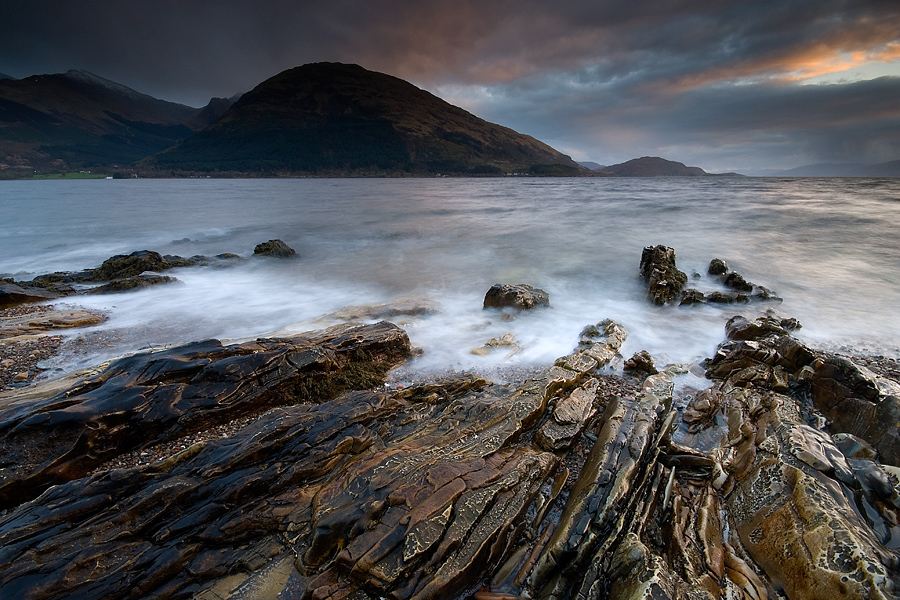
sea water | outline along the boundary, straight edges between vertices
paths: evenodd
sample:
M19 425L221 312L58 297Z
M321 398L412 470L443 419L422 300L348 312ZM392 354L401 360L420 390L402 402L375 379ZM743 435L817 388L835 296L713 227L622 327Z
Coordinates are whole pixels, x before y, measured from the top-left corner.
M96 267L109 256L145 249L184 256L234 253L250 258L254 245L277 237L298 251L295 260L250 259L225 267L194 267L167 271L182 282L124 294L71 297L61 303L108 312L110 319L91 331L117 334L112 354L209 338L233 340L322 326L319 316L348 305L365 305L412 297L429 298L440 308L436 314L395 319L424 352L411 366L422 371L546 364L572 350L583 327L611 317L629 333L623 355L647 349L659 363L692 363L712 355L732 314L755 317L770 309L803 322L798 336L815 345L851 352L900 356L900 179L703 177L699 178L271 179L0 181L0 276L26 280L43 273ZM691 286L706 291L724 288L706 272L710 259L720 257L748 280L777 292L783 303L651 307L638 273L642 248L659 244L673 247ZM495 283L526 283L550 292L551 309L526 312L512 319L481 308L485 292ZM522 350L512 355L503 348L483 358L470 350L509 332ZM98 349L79 364L105 357Z

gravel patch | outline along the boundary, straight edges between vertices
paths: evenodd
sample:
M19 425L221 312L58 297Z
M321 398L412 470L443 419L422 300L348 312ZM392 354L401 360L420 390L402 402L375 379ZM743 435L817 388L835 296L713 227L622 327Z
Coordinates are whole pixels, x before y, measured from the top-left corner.
M92 473L104 472L111 469L128 468L149 465L164 460L185 450L196 444L213 440L231 437L243 428L260 418L260 413L237 418L227 423L218 425L205 430L185 435L175 439L137 450L118 456L97 468Z

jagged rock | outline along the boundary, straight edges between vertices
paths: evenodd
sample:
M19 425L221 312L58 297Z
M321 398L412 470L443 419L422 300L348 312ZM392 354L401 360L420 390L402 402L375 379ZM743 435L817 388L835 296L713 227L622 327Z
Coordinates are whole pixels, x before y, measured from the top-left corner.
M669 372L650 375L636 392L637 379L604 375L596 369L619 354L626 332L611 320L586 327L573 352L519 385L498 386L472 375L391 389L346 392L334 397L326 390L307 388L302 405L276 407L230 438L205 442L151 466L105 471L58 485L0 516L0 589L12 597L197 598L300 597L310 600L427 600L473 596L476 600L646 598L764 598L782 594L792 600L828 597L893 598L900 559L883 544L900 538L900 469L859 458L847 459L827 434L805 423L814 379L830 357L798 343L774 317L754 322L732 320L728 339L708 363L713 386L697 393L685 409L683 424L673 406L675 385ZM858 399L875 388L882 404L899 387L836 362L840 376L822 370ZM137 383L160 389L203 371L186 362L168 369L145 363ZM262 347L257 354L221 358L216 384L230 385L242 375L229 367L269 351ZM704 435L702 448L685 447L684 424ZM259 374L254 383L283 390L279 377ZM129 379L124 371L100 383ZM76 389L91 393L94 378Z
M799 396L805 400L810 392L817 407L824 412L854 399L853 411L841 410L839 414L864 415L858 404L867 402L873 409L890 405L892 396L883 397L876 378L848 360L822 353L817 355L792 338L773 317L750 322L740 317L729 321L729 337L745 338L724 343L710 363L707 375L720 381L690 408L692 421L701 428L714 411L727 419L728 430L718 454L724 463L720 486L726 491L733 522L742 544L771 581L782 587L789 598L819 598L839 590L843 598L889 598L895 595L895 578L900 560L882 545L896 534L896 514L892 498L899 498L889 475L875 466L848 462L828 434L804 424L802 403L787 394L791 390L786 374L812 370L815 378L805 384L813 387ZM866 522L848 501L859 488L864 489ZM868 413L861 421L870 424L878 422L877 416ZM891 415L894 432L900 412Z
M542 306L550 306L549 296L546 291L524 284L495 284L487 292L484 299L483 308L514 308L520 310L527 310Z
M410 354L409 340L403 331L389 323L361 326L339 326L317 334L300 335L289 339L267 339L224 347L215 339L160 352L134 355L112 363L103 373L52 397L0 409L0 443L6 450L0 462L0 507L10 507L37 495L49 486L81 477L110 458L131 450L273 406L329 397L348 387L366 388L379 382L386 370Z
M640 265L640 274L642 278L648 281L648 296L653 304L662 305L674 300L684 287L687 282L687 277L685 273L677 269L675 259L675 250L669 247L658 245L643 249Z
M537 423L546 405L550 380L545 375L528 381L513 392L493 386L479 390L466 381L450 398L421 402L422 394L404 390L395 394L349 393L327 402L275 409L231 439L209 442L154 466L99 474L57 486L37 501L24 504L0 520L0 544L9 551L0 556L0 586L14 596L37 598L86 591L101 597L197 595L214 592L228 598L242 585L267 585L274 592L301 583L315 598L389 590L396 598L435 598L458 594L483 578L485 567L504 558L512 543L523 539L526 512L534 507L543 485L555 482L556 456L518 444L523 432ZM39 542L46 550L39 560L27 550ZM63 533L53 524L61 519L69 524ZM75 570L90 562L90 570Z
M831 421L832 430L836 433L849 433L859 437L872 445L878 452L882 462L900 467L900 431L897 426L900 421L900 395L892 393L882 393L877 377L867 369L844 357L838 356L827 356L817 364L811 382L811 394L816 407Z
M708 274L715 275L725 275L728 271L727 262L723 260L718 258L711 259L708 269Z
M569 447L577 436L581 433L586 424L596 413L599 407L597 395L599 384L598 380L592 378L584 385L578 388L558 402L552 413L552 419L544 423L538 430L534 440L543 448L547 450L556 451Z
M600 418L597 438L578 478L573 486L558 523L540 553L528 580L535 595L542 597L559 597L577 594L592 597L591 590L603 582L602 558L615 550L614 544L620 533L629 526L628 515L639 501L633 491L642 486L651 471L658 451L657 444L661 427L672 397L662 397L648 391L634 399L616 399L608 405ZM669 379L667 374L659 374L648 378ZM653 389L656 381L645 387Z
M295 256L296 252L284 242L279 239L274 239L257 245L254 249L254 256L267 256L279 258L287 258Z
M19 304L44 301L59 298L62 294L39 287L24 286L11 283L9 284L0 285L0 308L5 308Z
M626 370L640 372L650 374L655 374L659 371L656 369L651 356L645 349L636 353L629 359L624 362L624 369Z
M722 282L725 286L744 292L752 292L754 288L753 284L747 281L739 274L735 272L729 272L723 277Z
M152 272L146 272L139 275L122 279L116 279L105 284L90 289L87 293L92 294L102 294L119 293L137 290L146 288L161 284L176 283L182 283L177 278Z

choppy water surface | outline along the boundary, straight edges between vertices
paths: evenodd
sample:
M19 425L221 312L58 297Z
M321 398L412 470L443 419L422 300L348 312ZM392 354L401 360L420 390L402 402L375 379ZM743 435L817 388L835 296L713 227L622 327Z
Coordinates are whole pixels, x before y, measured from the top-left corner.
M762 178L526 179L121 180L0 182L0 274L26 280L41 273L95 267L111 255L145 249L185 256L231 252L249 256L258 242L280 237L300 255L295 261L251 260L230 268L191 268L170 272L184 283L127 294L69 299L70 303L110 311L111 319L100 328L138 332L130 347L170 344L208 337L241 338L285 328L304 329L310 319L341 307L422 295L440 303L441 313L403 322L413 342L427 352L415 365L417 369L471 368L504 362L504 351L483 359L468 352L493 337L512 332L526 349L507 360L514 365L546 362L571 351L583 326L610 317L622 323L630 333L624 355L645 348L662 362L687 362L710 355L723 337L723 324L732 314L752 315L771 307L804 323L800 336L816 343L862 352L900 356L900 243L900 179L766 179ZM637 274L642 247L657 243L674 247L681 270L705 274L694 287L717 290L717 285L705 272L710 259L718 256L751 281L774 290L785 299L781 305L649 307ZM550 292L552 308L505 321L480 309L486 289L498 282L533 284Z

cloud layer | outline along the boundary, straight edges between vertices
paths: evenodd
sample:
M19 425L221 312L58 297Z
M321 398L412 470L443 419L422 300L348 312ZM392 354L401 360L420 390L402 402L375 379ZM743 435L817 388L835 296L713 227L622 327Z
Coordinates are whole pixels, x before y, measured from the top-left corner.
M247 90L284 69L315 61L353 62L409 80L481 116L539 138L579 159L611 163L642 155L660 155L713 170L753 170L790 167L813 162L880 162L900 158L900 19L900 5L893 1L723 1L517 0L425 0L413 3L396 0L267 1L211 0L99 1L89 4L37 0L4 7L4 35L0 37L0 71L17 77L82 68L158 97L199 106L213 96L227 96Z

